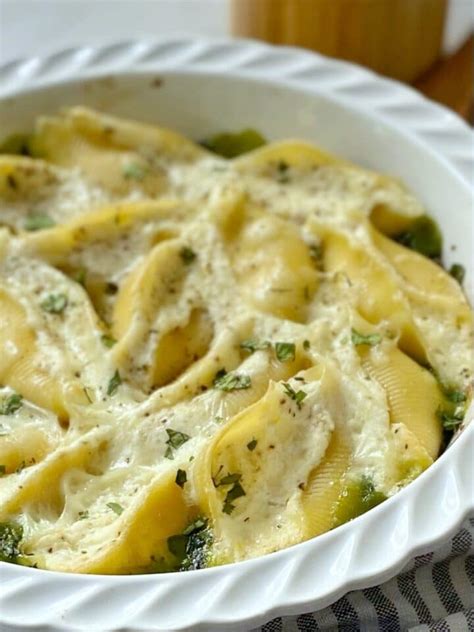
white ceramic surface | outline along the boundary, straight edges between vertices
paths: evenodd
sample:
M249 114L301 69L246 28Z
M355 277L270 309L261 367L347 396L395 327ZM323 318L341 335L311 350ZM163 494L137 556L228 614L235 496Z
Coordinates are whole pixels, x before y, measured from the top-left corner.
M248 41L182 39L121 43L103 48L82 48L61 52L44 59L29 59L0 66L0 135L28 128L38 114L52 112L65 105L82 103L118 114L173 127L197 139L219 130L254 126L271 139L293 136L311 140L361 164L399 176L413 189L440 223L445 237L446 263L461 262L468 268L466 283L473 297L473 234L472 181L474 165L472 132L460 119L447 110L428 101L409 88L381 78L358 67L292 48L276 48ZM452 534L466 516L474 511L474 423L447 452L409 487L365 515L318 538L262 558L228 566L174 574L117 577L68 575L1 563L0 629L17 630L224 630L247 629L280 614L300 613L324 607L351 589L374 585L396 574L413 555L428 551Z

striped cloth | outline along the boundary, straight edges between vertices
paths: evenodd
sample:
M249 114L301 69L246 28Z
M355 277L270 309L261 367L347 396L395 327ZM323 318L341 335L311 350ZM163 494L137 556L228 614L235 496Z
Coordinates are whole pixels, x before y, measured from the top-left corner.
M319 611L298 616L277 618L259 628L259 632L306 632L329 631L352 632L474 632L474 516L466 521L450 542L433 552L416 558L409 563L398 576L381 585L363 590L350 592L329 607Z

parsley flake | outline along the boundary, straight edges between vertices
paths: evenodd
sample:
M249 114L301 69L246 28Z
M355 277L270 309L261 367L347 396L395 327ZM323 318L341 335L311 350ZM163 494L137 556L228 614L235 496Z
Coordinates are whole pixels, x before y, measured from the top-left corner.
M464 411L456 411L452 413L446 410L439 409L437 413L442 425L445 430L454 432L461 424L464 418Z
M168 551L176 558L177 566L174 570L187 570L204 568L208 562L212 537L208 525L208 520L199 516L185 528L183 533L171 536L167 539Z
M363 345L374 346L380 343L382 339L381 335L377 333L365 335L359 332L352 328L351 333L351 337L352 343L356 346Z
M242 477L242 475L238 473L229 473L221 478L219 481L215 481L215 485L216 487L225 485L229 485L240 481Z
M0 465L0 476L4 476L6 472L6 466L4 465Z
M187 482L187 475L186 471L179 469L178 468L176 475L175 481L177 485L183 488L185 483Z
M254 353L258 350L263 350L269 348L272 344L266 340L248 339L240 342L240 347L250 353Z
M449 274L461 285L462 285L464 280L465 274L465 267L460 264L455 263L451 266L449 270Z
M54 220L48 216L43 214L33 214L27 217L23 228L27 231L36 231L53 227L55 224Z
M23 536L23 528L19 525L12 522L0 522L0 561L13 563L17 563L19 557L21 553L20 548L20 543Z
M228 373L223 369L216 373L213 383L214 387L220 390L227 392L235 390L241 390L249 388L251 385L251 380L250 376L243 374Z
M230 515L233 511L235 509L235 505L233 503L235 500L246 495L246 493L241 484L237 481L233 486L227 493L224 501L222 511L227 514Z
M110 380L109 381L107 388L107 396L111 396L115 394L118 388L122 383L122 380L120 374L118 370L116 370L114 374Z
M248 444L247 442L247 447L249 451L254 451L256 447L258 442L257 439L253 438Z
M110 348L111 348L116 344L117 340L111 336L107 335L108 334L104 334L102 335L101 336L101 341L105 347Z
M124 509L121 505L115 502L109 502L108 504L107 502L107 507L111 509L114 513L120 516L123 513Z
M50 294L41 304L42 309L47 312L53 314L61 314L68 305L68 297L62 293L56 294Z
M186 246L184 246L180 251L180 256L185 265L189 265L195 260L197 256L195 252L190 248Z
M168 440L166 441L167 447L164 457L173 460L174 458L173 449L177 449L185 443L190 440L190 436L182 432L174 430L170 428L166 428L166 432L168 436Z
M295 343L277 342L275 344L275 350L277 358L280 362L293 361L295 358Z
M251 129L244 129L243 131L235 133L220 133L202 141L200 144L211 151L225 158L231 159L260 147L266 143L265 139L258 131Z
M146 174L145 168L141 165L137 163L129 163L123 167L123 174L126 179L141 181L143 180Z
M306 351L310 349L310 341L306 339L303 342L303 347Z
M82 510L78 512L78 520L82 520L87 519L89 518L89 514L88 510Z
M13 414L22 407L22 396L16 393L14 393L9 396L3 399L0 404L0 415L11 415Z
M291 399L295 401L299 409L301 409L302 402L307 397L307 393L301 390L297 391L294 390L289 383L283 383L283 385L285 392Z
M83 268L81 268L77 270L72 274L72 279L77 283L82 286L85 287L87 275L87 270Z

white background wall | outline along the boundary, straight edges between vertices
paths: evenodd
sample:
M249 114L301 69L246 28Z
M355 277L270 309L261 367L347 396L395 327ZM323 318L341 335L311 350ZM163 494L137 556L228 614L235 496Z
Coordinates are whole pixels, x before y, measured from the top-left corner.
M21 57L45 54L59 49L82 44L97 44L126 39L133 39L147 36L185 34L221 36L229 33L229 0L0 0L0 64ZM445 50L454 50L474 26L474 0L450 0L450 8L445 33Z

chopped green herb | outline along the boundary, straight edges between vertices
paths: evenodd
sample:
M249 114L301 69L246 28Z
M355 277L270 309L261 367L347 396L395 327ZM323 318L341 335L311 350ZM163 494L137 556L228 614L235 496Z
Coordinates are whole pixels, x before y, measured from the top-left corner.
M216 423L220 424L224 422L224 417L220 416L216 416L214 420Z
M1 476L5 475L6 471L6 466L4 465L0 465L0 476Z
M312 244L310 245L309 246L309 253L311 258L316 266L318 267L321 265L322 261L323 252L322 245L318 244Z
M223 477L218 481L214 482L216 487L225 485L229 485L240 481L242 477L242 475L238 473L229 473Z
M0 561L13 563L17 563L19 557L21 553L20 549L20 545L23 535L23 528L19 525L12 522L0 522Z
M310 349L310 341L308 340L304 340L303 343L303 347L306 351Z
M21 408L22 404L23 397L16 393L14 393L2 399L0 403L0 415L11 415Z
M366 335L362 334L354 329L351 329L351 339L353 344L357 346L362 345L374 346L380 343L382 339L381 335L377 333L371 334Z
M112 282L107 282L105 288L105 293L108 295L113 295L117 294L119 288L118 288L117 284L116 284Z
M93 403L93 399L91 397L89 393L89 388L85 386L83 387L83 391L89 403Z
M185 528L182 534L175 535L168 538L167 543L169 552L176 558L177 565L174 570L195 570L207 566L210 553L210 547L212 539L207 519L198 517Z
M433 219L425 215L420 217L415 220L408 230L397 236L395 240L407 247L427 257L435 259L441 257L442 247L442 236L438 226Z
M88 510L78 511L78 520L82 520L87 519L89 518L89 514Z
M16 133L9 136L3 140L0 144L0 154L20 155L27 156L31 156L30 146L31 136L27 134L20 133Z
M253 451L256 447L258 442L257 439L253 438L248 444L247 442L247 447L249 451Z
M265 138L258 132L252 129L247 129L236 133L220 133L202 141L200 144L211 151L225 158L231 159L260 147L266 144Z
M56 225L53 219L46 215L40 214L32 214L26 218L24 225L24 229L31 232L50 228Z
M290 182L290 178L288 173L289 167L289 165L284 161L279 161L277 164L277 182L284 184Z
M68 297L62 293L57 294L50 294L41 304L42 309L48 313L57 314L61 314L68 305Z
M112 377L109 381L107 388L107 396L111 396L115 394L118 388L122 383L121 377L119 372L117 369Z
M457 280L460 285L462 285L464 280L465 274L465 267L460 264L455 263L451 266L449 270L449 274L455 279Z
M105 334L101 335L101 341L106 348L111 348L116 344L117 340L111 336L107 335L108 334Z
M18 475L19 474L24 470L26 466L26 462L23 460L16 469L15 471Z
M376 490L375 486L372 480L369 476L363 475L358 481L350 481L345 487L339 498L335 512L334 521L334 527L347 522L352 519L366 512L386 500L385 494Z
M178 468L176 475L175 481L177 485L183 488L185 483L187 482L187 475L186 471L179 469Z
M445 430L454 432L461 424L464 418L464 411L459 411L459 410L452 412L442 409L438 409L438 417L440 420L442 425Z
M185 265L189 265L190 264L195 260L197 256L195 252L190 248L186 246L181 249L179 254Z
M295 401L299 409L301 409L302 402L307 397L307 393L301 390L297 391L297 392L293 389L289 383L283 383L283 385L285 392L291 399Z
M446 390L444 393L446 398L451 402L454 403L460 403L465 402L467 398L465 394L461 391L451 390Z
M240 342L240 347L250 353L253 353L259 350L263 350L269 348L271 345L270 341L253 339L248 339Z
M143 180L146 174L146 169L141 165L137 163L129 163L123 167L123 174L126 179L131 179L139 181Z
M121 505L115 502L111 502L107 503L107 505L108 509L109 508L115 513L120 516L123 513L124 509Z
M186 556L186 549L188 541L188 537L183 534L176 535L170 536L167 540L168 549L172 555L176 557L181 559Z
M164 457L173 460L174 458L173 449L177 449L187 442L191 437L183 432L177 431L170 428L166 428L166 432L168 436L168 440L166 441L167 447Z
M228 392L230 391L246 389L251 386L251 380L250 376L243 374L226 373L224 369L217 372L213 382L214 387L220 390Z
M87 274L87 270L83 268L81 268L77 270L72 274L72 279L79 284L84 287L85 287Z
M295 343L277 342L275 344L275 350L277 358L280 362L293 361L295 358Z
M246 495L246 493L238 480L233 486L227 493L224 502L222 511L227 514L230 515L233 511L235 509L235 505L233 503L235 500Z

